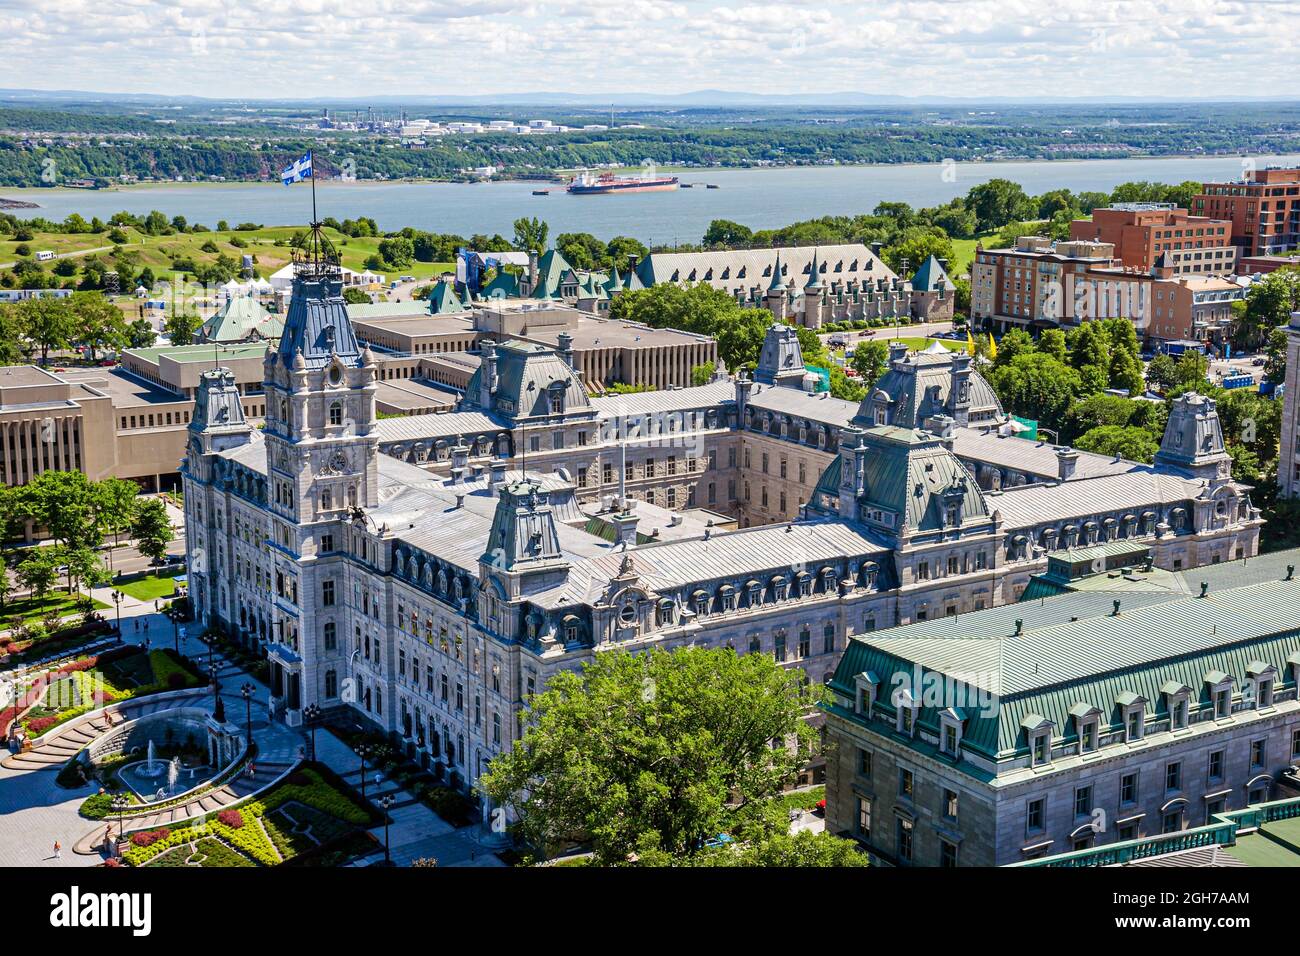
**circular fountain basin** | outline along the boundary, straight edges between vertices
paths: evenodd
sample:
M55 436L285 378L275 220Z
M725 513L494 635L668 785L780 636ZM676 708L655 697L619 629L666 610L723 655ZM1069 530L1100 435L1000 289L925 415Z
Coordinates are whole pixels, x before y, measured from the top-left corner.
M175 797L199 786L216 774L211 766L180 767L174 782L169 782L168 759L155 759L153 767L147 759L125 764L118 769L118 777L144 802L154 802Z

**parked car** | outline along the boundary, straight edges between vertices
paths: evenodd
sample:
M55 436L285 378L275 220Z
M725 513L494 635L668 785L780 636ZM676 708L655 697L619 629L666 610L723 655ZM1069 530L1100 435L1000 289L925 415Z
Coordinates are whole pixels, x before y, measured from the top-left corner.
M1256 356L1251 360L1251 365L1256 367L1260 367L1265 365L1267 360L1264 356Z

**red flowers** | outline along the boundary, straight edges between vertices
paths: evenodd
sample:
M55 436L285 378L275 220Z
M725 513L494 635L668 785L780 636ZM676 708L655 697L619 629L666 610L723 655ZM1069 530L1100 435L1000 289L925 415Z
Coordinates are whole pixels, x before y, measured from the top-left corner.
M237 809L221 810L217 815L217 820L221 823L233 829L241 829L244 825L244 820L241 812Z
M130 840L134 846L147 847L160 840L166 839L170 834L170 830L165 827L155 830L138 832L131 835Z

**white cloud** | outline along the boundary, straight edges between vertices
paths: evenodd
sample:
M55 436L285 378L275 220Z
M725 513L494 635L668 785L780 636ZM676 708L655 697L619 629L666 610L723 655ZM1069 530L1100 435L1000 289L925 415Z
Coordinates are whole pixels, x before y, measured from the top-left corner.
M158 0L58 0L6 0L0 19L9 65L3 85L35 88L260 97L472 94L521 91L684 92L704 87L771 92L860 92L920 95L1097 95L1210 96L1218 94L1296 95L1300 86L1290 66L1300 51L1300 4L1238 0L953 0L885 0L875 3L664 0L487 0L469 5L443 0L186 0L180 5Z

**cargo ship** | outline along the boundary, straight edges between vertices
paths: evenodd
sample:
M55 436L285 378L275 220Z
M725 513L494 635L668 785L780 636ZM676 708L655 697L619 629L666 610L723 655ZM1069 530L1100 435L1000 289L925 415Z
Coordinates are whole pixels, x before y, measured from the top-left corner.
M679 182L677 177L620 177L609 174L594 175L590 173L584 173L571 180L567 187L568 194L585 195L675 190L678 186Z

